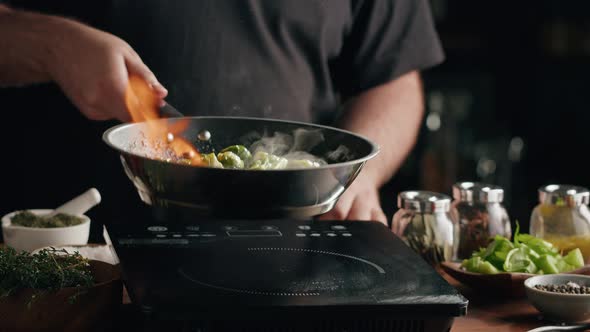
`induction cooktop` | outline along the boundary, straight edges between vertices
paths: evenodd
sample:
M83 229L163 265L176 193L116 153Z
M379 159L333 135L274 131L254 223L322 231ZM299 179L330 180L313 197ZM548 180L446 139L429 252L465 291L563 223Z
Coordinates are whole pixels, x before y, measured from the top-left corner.
M467 301L426 263L383 225L375 222L347 221L254 220L204 220L185 218L181 220L163 220L148 216L132 220L117 220L107 225L105 234L121 264L125 283L131 299L144 315L146 329L157 329L189 331L336 331L340 332L365 331L449 331L454 317L466 314Z

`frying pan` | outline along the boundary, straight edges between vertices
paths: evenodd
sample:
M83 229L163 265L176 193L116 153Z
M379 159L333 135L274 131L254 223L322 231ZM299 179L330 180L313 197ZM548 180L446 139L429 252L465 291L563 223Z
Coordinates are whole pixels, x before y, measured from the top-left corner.
M333 207L339 197L357 176L366 162L378 153L378 146L362 136L340 129L324 126L298 122L255 118L201 116L197 117L164 118L153 121L167 121L171 125L177 121L189 121L181 136L193 143L202 152L219 151L227 146L238 144L250 145L254 133L264 136L277 132L289 134L300 128L321 133L324 140L308 152L325 159L329 164L314 168L271 170L223 169L179 164L148 157L145 148L141 143L147 127L145 122L116 125L103 134L103 140L119 154L125 172L136 188L142 201L155 207L162 208L180 207L196 214L214 218L239 219L268 218L307 218L327 212ZM211 140L204 142L196 139L205 129L211 133ZM348 152L338 155L333 153L338 150Z

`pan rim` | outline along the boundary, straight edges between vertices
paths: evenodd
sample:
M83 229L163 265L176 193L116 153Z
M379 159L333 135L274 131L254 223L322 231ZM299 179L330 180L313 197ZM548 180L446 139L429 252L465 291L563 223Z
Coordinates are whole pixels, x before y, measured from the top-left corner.
M114 126L106 130L102 136L103 141L109 146L120 153L141 158L152 161L180 167L207 169L222 171L245 172L264 172L309 171L336 168L353 165L366 162L376 156L380 151L380 147L371 140L364 136L344 129L329 126L298 121L280 119L251 117L229 116L186 116L181 119L192 119L196 120L203 119L227 119L257 121L262 121L272 123L282 123L316 128L339 132L353 136L369 144L372 150L364 157L337 163L333 163L312 168L292 168L284 169L262 170L217 168L206 166L195 166L168 162L158 159L150 158L144 155L125 150L111 142L110 136L119 131L132 126L141 124L146 122L122 123ZM155 121L164 121L168 119L162 118Z

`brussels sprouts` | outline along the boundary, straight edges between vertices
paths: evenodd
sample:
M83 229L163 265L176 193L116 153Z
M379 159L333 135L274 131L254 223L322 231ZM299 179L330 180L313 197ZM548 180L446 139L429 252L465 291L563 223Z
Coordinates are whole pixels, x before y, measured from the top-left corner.
M320 160L313 160L314 156L309 155L311 159L307 159L308 155L304 153L288 154L283 157L272 154L267 152L259 151L252 155L250 151L243 145L232 145L223 149L218 154L212 153L202 155L202 159L204 164L210 167L220 168L237 169L268 170L273 170L291 168L314 168L322 166L324 162Z
M305 159L302 159L298 160L289 160L288 163L288 167L291 168L311 168L320 167L320 163L310 160Z
M225 151L227 152L220 152L217 156L217 157L219 161L224 167L225 168L240 169L244 168L244 162L236 153L229 151Z
M264 152L257 152L253 157L251 164L249 165L249 169L258 170L285 169L288 164L288 160L284 158L271 154Z
M215 154L216 153L208 153L210 154L206 154L202 155L202 160L207 166L217 168L224 168L222 163L219 162Z
M226 152L232 152L236 154L242 161L247 162L252 156L250 152L245 146L241 145L233 145L226 148L222 150L221 149L221 153Z

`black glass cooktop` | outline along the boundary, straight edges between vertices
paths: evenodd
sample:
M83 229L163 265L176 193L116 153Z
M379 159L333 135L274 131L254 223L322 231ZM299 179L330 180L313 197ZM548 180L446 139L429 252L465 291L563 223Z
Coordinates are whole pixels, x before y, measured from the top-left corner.
M248 314L262 313L276 315L307 311L336 314L343 318L348 313L376 313L397 317L408 316L453 317L466 314L467 301L426 263L383 225L373 222L340 222L281 220L207 221L192 219L172 222L158 222L150 218L139 221L120 220L105 227L121 263L127 288L132 300L146 313L168 318L199 319L225 316L228 312Z

